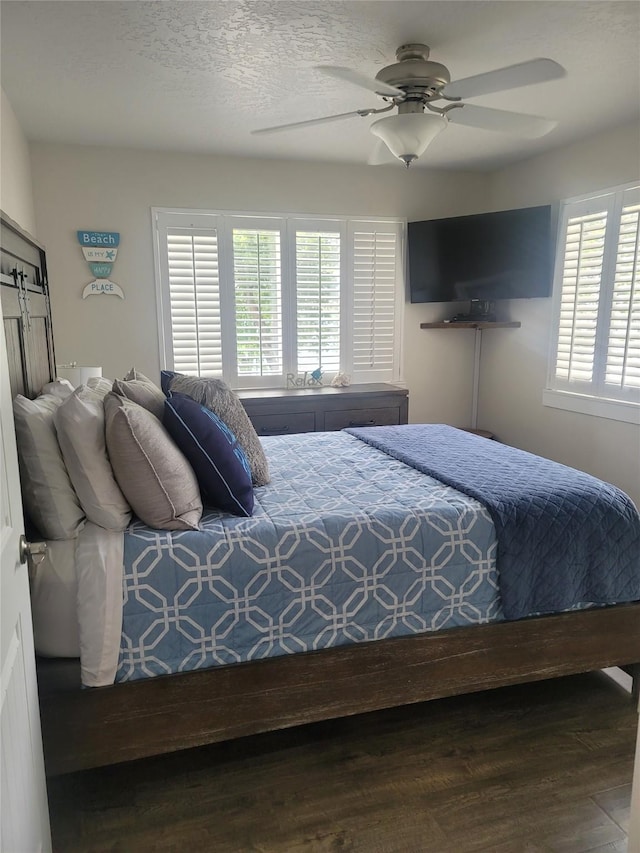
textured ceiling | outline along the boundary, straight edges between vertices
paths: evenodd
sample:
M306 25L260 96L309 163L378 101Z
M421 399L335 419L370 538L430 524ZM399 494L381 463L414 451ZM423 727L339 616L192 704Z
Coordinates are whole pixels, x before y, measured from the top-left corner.
M431 46L431 59L446 64L454 80L540 56L551 57L567 69L565 79L473 99L475 104L541 115L560 121L558 127L543 139L522 141L506 135L450 125L414 167L483 169L498 167L638 118L640 106L640 4L634 2L563 0L457 0L324 2L277 0L206 2L191 0L44 2L1 0L0 11L2 59L1 82L29 139L279 158L365 163L374 141L367 128L375 118L358 118L267 136L251 137L250 129L383 105L375 95L323 75L313 67L320 64L344 65L371 76L394 60L395 49L405 42L423 42Z

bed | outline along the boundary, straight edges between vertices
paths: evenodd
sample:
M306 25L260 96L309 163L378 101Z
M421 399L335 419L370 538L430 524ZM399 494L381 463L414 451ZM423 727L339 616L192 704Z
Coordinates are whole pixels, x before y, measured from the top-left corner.
M83 683L92 689L80 690L77 661L40 661L41 699L48 772L59 773L390 706L615 665L633 665L640 659L640 574L636 561L612 552L616 565L606 584L596 566L558 599L539 592L552 584L542 565L531 567L537 578L522 602L500 581L497 534L506 535L482 502L405 461L405 438L417 439L431 465L443 464L443 478L456 467L443 448L452 445L460 457L483 462L504 456L503 465L520 468L531 456L448 427L412 425L264 439L273 476L269 485L256 490L256 509L249 519L214 510L205 513L198 531L158 532L135 520L124 534L108 534L86 523L76 545ZM640 541L635 509L613 490L632 526L631 539L624 541L601 519L594 525L627 549ZM608 493L613 488L573 471L582 490L589 482ZM583 566L596 544L586 540L576 552ZM390 433L396 442L390 453L375 446ZM557 474L568 469L538 459ZM96 573L95 554L99 554L104 569ZM616 570L626 562L626 581ZM569 539L575 533L562 522ZM105 600L116 610L105 613Z
M182 549L182 571L194 570L184 557L201 549L184 541L192 537L230 542L219 512L207 513L198 532L159 532L135 521L124 531L106 531L79 516L72 534L52 538L44 565L31 568L36 644L43 654L37 664L47 773L60 774L327 719L495 687L615 666L635 666L640 660L640 569L628 575L623 588L579 589L557 606L535 596L549 585L544 571L522 611L506 608L498 550L500 506L487 507L457 481L449 480L451 458L411 460L411 449L400 445L392 455L375 446L378 437L354 432L264 439L273 473L271 486L256 490L257 510L251 518L231 521L236 533L269 515L273 529L288 525L289 535L307 543L300 551L303 568L280 570L279 611L264 607L241 651L226 642L228 611L210 620L221 626L210 654L193 654L194 627L188 651L155 660L147 647L158 616L139 593L141 576L132 570L135 562L150 576L154 558L143 565L147 545L164 555ZM4 320L11 352L10 379L13 392L31 399L55 373L44 249L3 217L2 302L16 310ZM311 599L324 597L332 577L326 566L329 535L350 547L343 531L350 528L360 536L365 527L377 543L342 561L343 583L318 609L320 625L305 621ZM491 467L479 462L496 443L454 430L475 473ZM218 572L213 588L217 607L228 561L198 555L199 566ZM304 480L313 467L328 481L331 463L343 467L334 475L334 493L329 495ZM341 490L349 480L362 501L355 517ZM617 578L620 554L614 551L600 579ZM407 556L394 586L386 580L400 550ZM286 493L295 479L301 479L309 500ZM42 295L42 321L35 322L35 298ZM259 576L264 555L253 549L252 558ZM403 504L407 521L390 512L393 504ZM274 623L288 628L264 641ZM529 546L529 577L535 577L536 565ZM283 517L277 494L294 513ZM579 562L589 555L580 536ZM327 513L343 527L329 530ZM284 588L298 600L298 610L284 595ZM368 586L375 603L358 594ZM208 542L205 554L215 556L217 546ZM334 618L339 611L350 616L340 624ZM139 598L141 613L127 607ZM365 487L368 482L380 485L375 494ZM344 477L348 463L358 476ZM307 575L316 577L313 595Z

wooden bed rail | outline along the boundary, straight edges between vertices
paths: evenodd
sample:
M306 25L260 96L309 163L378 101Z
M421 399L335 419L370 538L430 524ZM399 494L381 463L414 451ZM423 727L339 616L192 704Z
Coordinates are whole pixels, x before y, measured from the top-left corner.
M640 662L640 604L631 604L462 628L348 646L124 683L110 687L80 690L78 661L39 660L40 697L46 766L49 776L106 765L282 728L518 683Z

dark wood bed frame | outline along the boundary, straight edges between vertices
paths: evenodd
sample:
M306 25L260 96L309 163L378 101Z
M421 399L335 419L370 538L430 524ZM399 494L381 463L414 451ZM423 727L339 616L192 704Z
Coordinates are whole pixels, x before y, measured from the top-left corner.
M139 758L303 724L481 690L615 666L633 665L640 660L640 604L630 604L449 630L361 644L119 684L109 687L80 690L78 661L42 660L39 666L40 697L47 772L52 775Z
M640 660L640 603L636 603L370 642L98 688L81 690L78 660L39 660L38 673L45 759L48 774L53 775L121 762L297 725L492 688L615 666L635 666ZM0 247L2 297L12 392L33 396L56 374L44 248L3 214Z

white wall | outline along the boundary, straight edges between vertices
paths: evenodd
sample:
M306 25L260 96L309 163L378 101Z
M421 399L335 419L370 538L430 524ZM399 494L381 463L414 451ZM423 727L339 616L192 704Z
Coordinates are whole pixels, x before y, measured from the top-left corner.
M154 206L353 215L396 216L418 219L475 212L486 208L490 178L477 173L410 171L394 166L374 168L188 155L80 146L33 144L32 154L38 233L47 250L57 357L60 363L71 361L102 365L104 376L121 376L133 364L152 377L158 377L159 363L150 208ZM451 306L407 304L404 328L404 379L410 391L410 418L414 421L441 421L463 426L469 422L472 345L471 337L419 330L420 322L444 317ZM111 278L125 290L126 300L96 295L82 300L82 289L92 279L75 236L78 229L119 231L122 239Z
M0 89L0 209L27 231L35 237L36 229L31 167L28 144L10 102L4 92Z
M150 208L156 206L299 212L406 216L409 220L547 203L638 178L640 158L637 126L626 126L489 175L466 173L294 163L72 146L35 144L31 147L38 234L47 247L58 360L103 365L105 375L121 375L133 364L154 378L159 369ZM640 504L640 436L637 426L543 407L542 403L551 320L549 299L511 301L503 306L506 318L520 320L523 327L484 333L478 426L493 430L504 441L590 472L623 488ZM419 323L450 315L451 305L405 305L403 374L410 391L410 420L469 424L474 335L463 331L420 330ZM111 277L125 289L126 301L102 296L81 300L82 288L91 278L75 236L76 229L112 230L121 232L121 249Z
M529 300L513 300L505 306L510 319L522 321L522 329L486 332L483 338L479 417L479 425L493 430L506 442L587 471L622 488L640 505L640 427L630 424L542 406L542 394L546 379L551 326L551 299ZM619 128L495 173L492 177L492 203L495 210L548 203L636 180L640 174L640 130L637 124Z

